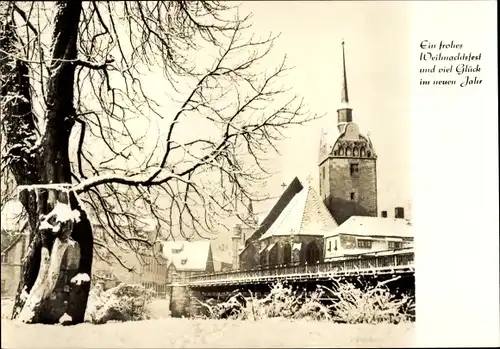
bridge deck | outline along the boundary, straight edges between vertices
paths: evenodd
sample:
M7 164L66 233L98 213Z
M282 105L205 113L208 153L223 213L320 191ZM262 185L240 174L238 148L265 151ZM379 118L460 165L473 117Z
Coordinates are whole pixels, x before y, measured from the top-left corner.
M414 272L414 253L413 249L402 249L404 250L386 251L375 254L374 253L345 257L336 260L320 263L313 265L291 265L264 267L258 269L238 271L234 271L193 276L189 278L188 285L192 287L201 287L266 283L279 281L292 280L296 281L319 280L326 280L332 278L346 277L358 275L375 275L398 274L406 274Z

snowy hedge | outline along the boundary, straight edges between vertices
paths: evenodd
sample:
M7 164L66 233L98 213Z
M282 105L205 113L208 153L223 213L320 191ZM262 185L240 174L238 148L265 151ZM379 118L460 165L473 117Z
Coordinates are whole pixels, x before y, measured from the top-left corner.
M102 284L97 284L90 292L85 318L85 321L97 324L102 324L111 321L135 321L144 320L149 318L149 312L147 306L153 299L156 295L155 292L140 285L121 284L104 292Z
M252 295L244 298L241 293L232 296L226 301L218 302L212 299L206 302L200 302L205 311L204 317L215 319L225 318L257 320L275 317L294 319L326 320L350 324L368 323L372 324L381 323L397 323L413 321L414 307L413 301L408 295L397 298L389 292L385 284L381 284L363 289L357 288L348 283L340 283L333 281L331 287L318 286L316 291L307 293L298 291L279 283L273 285L270 292L263 298L258 299Z
M232 296L227 301L219 302L212 300L205 302L201 302L202 306L205 310L205 314L201 316L215 319L228 318L246 320L259 320L267 318L279 317L288 318L301 318L330 319L328 308L319 302L320 293L316 292L306 295L280 283L276 283L272 287L269 293L263 298L257 298L252 295L249 297L244 297L239 293Z

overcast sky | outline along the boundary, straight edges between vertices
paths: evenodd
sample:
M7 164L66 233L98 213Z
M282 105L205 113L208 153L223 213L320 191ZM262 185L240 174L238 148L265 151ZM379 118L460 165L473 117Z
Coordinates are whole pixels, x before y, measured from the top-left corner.
M269 190L280 193L280 182L289 182L296 174L305 178L309 174L315 176L313 184L318 187L317 181L318 171L317 166L319 139L322 129L335 128L337 117L336 111L340 104L341 40L345 41L349 95L354 121L358 123L362 133L369 133L378 155L377 167L379 196L379 210L387 209L391 212L394 206L401 205L407 207L410 200L410 131L409 127L411 98L409 33L410 29L407 2L300 2L243 2L240 13L250 12L254 13L252 30L259 34L270 31L282 33L273 53L278 57L286 54L290 65L296 68L283 80L302 96L313 111L325 115L321 120L307 126L294 129L288 134L290 138L281 145L282 157L277 158L281 171L270 183Z
M410 32L409 9L406 2L298 2L243 2L240 8L241 15L253 12L252 29L256 34L264 34L270 31L281 34L273 53L277 61L286 53L289 65L295 67L283 80L284 84L291 86L297 94L303 97L311 110L326 116L308 125L291 129L288 133L289 138L279 146L283 155L276 157L275 163L278 173L268 183L268 190L274 197L282 191L280 184L284 182L288 184L294 176L305 178L310 174L314 178L312 184L318 189L318 170L317 163L321 129L336 129L337 111L340 104L341 70L341 41L345 40L349 97L353 113L353 119L360 127L361 132L370 136L378 156L377 165L379 210L388 210L391 216L395 206L403 206L409 214L411 197L410 158L410 110L411 100L409 36ZM256 211L266 212L270 203L257 205ZM218 240L228 241L225 236Z

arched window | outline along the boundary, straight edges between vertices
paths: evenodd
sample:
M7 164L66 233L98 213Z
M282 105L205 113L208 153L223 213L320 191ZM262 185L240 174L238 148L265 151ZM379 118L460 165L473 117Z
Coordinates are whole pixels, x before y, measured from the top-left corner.
M266 249L265 249L261 252L260 257L260 265L263 266L267 265L268 264L268 260L267 256L268 257Z
M371 153L369 150L367 153L367 157L371 157Z
M338 152L339 150L339 156L343 156L344 155L344 151L343 147L339 147Z
M367 156L366 155L366 151L364 147L362 147L360 152L360 156L363 157Z
M283 246L283 264L287 264L291 263L291 255L292 253L291 249L291 245L288 243Z
M268 264L271 265L275 265L279 264L278 261L278 251L277 244L276 244L269 250L268 257Z
M353 156L358 156L358 149L359 148L355 147L353 149Z
M347 147L346 150L346 156L351 156L351 154L352 152L350 147Z
M312 242L311 242L307 245L305 253L305 259L308 264L312 264L315 263L320 260L320 251L317 245L313 240Z

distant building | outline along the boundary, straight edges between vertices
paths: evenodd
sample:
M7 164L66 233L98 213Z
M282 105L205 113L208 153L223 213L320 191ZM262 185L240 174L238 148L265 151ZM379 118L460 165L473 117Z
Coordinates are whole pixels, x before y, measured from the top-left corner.
M360 216L352 216L340 226L331 232L325 235L325 260L341 256L354 255L366 253L400 249L413 247L414 238L410 220L399 218L368 217Z
M93 225L95 239L98 238L105 242L107 249L103 249L100 253L94 253L93 272L93 282L99 282L103 284L105 289L113 287L121 283L136 284L140 284L149 289L153 290L161 297L166 294L167 270L167 262L162 252L162 246L161 242L157 242L152 250L145 251L145 253L140 255L133 251L121 248L106 234L103 227L99 225ZM155 233L155 227L143 227L145 235ZM123 266L115 257L116 255L127 268L131 268L134 270L130 271ZM105 251L108 249L112 252Z
M190 276L198 274L231 269L231 264L213 257L211 241L205 240L201 241L158 241L154 248L154 256L140 256L131 251L124 251L116 247L112 241L108 241L107 245L120 259L127 267L135 269L131 272L125 268L113 257L108 255L104 260L94 254L93 278L95 282L103 283L106 289L121 283L140 284L149 289L156 291L159 296L163 298L169 291L167 287L173 283L185 283Z
M4 236L9 235L6 231L2 230L2 241L1 264L1 293L2 297L10 297L15 296L22 273L22 260L26 253L28 245L28 236L24 234L18 234L9 241L4 240Z
M180 242L168 241L162 242L162 247L163 255L167 262L167 284L180 283L185 283L189 277L198 274L215 272L212 251L211 242L207 240L201 241L193 241L189 242L185 241Z
M29 236L26 229L29 229L27 220L22 217L23 209L21 203L16 200L12 200L5 203L1 213L1 297L11 297L16 294L18 285L22 274L22 261L27 251L29 244Z
M141 284L147 288L152 289L157 292L158 296L163 296L167 293L168 273L168 261L165 257L162 250L162 243L158 242L154 249L154 256L145 257L145 263L141 266L140 271L140 276L139 280Z
M251 201L248 206L248 211L246 215L242 217L243 222L235 225L233 229L232 244L232 249L231 253L232 259L232 269L236 270L240 269L240 256L241 252L245 249L245 244L247 240L253 233L258 226L259 225L257 217L253 211L253 206Z

